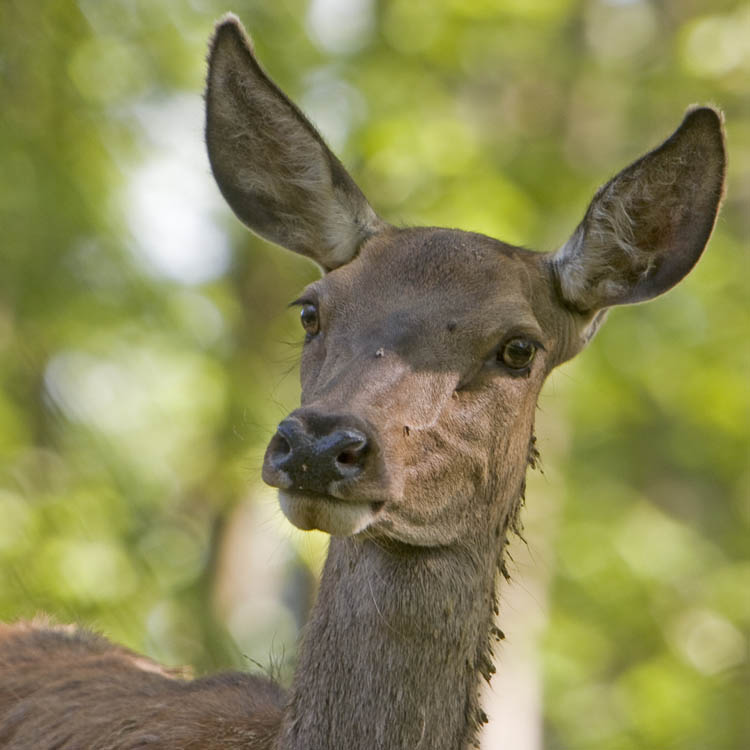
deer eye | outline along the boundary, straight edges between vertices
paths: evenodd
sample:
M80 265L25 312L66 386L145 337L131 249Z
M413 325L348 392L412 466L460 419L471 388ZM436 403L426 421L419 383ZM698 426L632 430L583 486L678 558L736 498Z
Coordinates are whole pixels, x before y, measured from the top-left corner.
M515 337L506 342L498 354L498 360L511 370L522 370L528 367L533 360L537 350L537 346L531 341L525 338Z
M301 323L306 333L310 337L315 336L319 331L320 326L319 321L319 317L317 307L311 303L306 303L302 305L300 316Z

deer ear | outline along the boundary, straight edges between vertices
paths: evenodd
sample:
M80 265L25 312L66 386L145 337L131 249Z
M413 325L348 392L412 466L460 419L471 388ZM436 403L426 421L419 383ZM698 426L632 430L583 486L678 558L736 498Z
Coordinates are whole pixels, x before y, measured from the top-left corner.
M552 258L561 294L566 304L582 313L593 313L611 306L648 300L670 289L692 269L700 257L712 231L723 194L726 163L722 119L719 111L702 107L689 110L679 128L660 146L629 166L598 190L583 219L571 238ZM601 321L604 316L598 315L593 319Z
M254 55L251 43L240 22L235 16L228 14L217 25L210 49L206 99L206 141L213 174L223 195L237 216L251 229L266 239L311 258L328 270L344 264L354 256L365 239L386 226L377 216L355 183L307 119L264 73Z

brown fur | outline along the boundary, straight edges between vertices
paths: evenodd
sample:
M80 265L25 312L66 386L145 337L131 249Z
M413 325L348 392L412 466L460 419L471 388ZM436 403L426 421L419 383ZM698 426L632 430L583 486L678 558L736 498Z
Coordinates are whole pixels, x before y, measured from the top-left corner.
M319 594L301 643L297 668L288 696L267 680L237 673L189 682L132 653L81 631L22 625L0 630L0 746L11 748L245 748L249 750L453 750L471 747L485 718L478 701L479 682L492 674L491 641L497 637L495 590L508 536L516 528L528 462L537 460L532 428L538 394L550 369L578 353L594 335L610 305L651 298L677 283L698 260L712 228L723 189L724 162L721 120L712 109L693 109L671 139L614 178L596 196L574 236L556 255L537 254L481 235L440 228L396 229L379 220L357 187L305 118L262 73L239 21L229 16L219 25L211 50L207 97L207 142L214 175L234 211L255 231L311 258L330 272L304 290L301 301L316 308L320 324L305 345L301 368L302 404L285 422L311 442L331 438L342 425L366 438L367 450L357 454L355 470L332 479L314 464L293 478L280 461L293 447L281 429L268 448L263 479L279 488L283 512L299 528L319 528L333 534ZM502 354L513 339L532 344L536 354L527 367L512 367Z
M252 748L271 750L284 703L283 691L269 680L243 673L229 673L192 681L183 679L179 674L89 632L71 627L54 627L46 621L0 626L0 747L15 750L58 748L62 750L127 750L144 747L204 750Z

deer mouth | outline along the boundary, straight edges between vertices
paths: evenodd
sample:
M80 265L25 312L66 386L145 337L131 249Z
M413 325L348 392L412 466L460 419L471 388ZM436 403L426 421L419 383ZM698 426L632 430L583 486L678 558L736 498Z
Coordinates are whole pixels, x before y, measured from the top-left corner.
M307 491L279 490L279 502L282 510L289 521L301 530L318 530L340 537L352 536L365 530L375 521L384 505L384 501L367 501L343 500L327 495L314 493Z

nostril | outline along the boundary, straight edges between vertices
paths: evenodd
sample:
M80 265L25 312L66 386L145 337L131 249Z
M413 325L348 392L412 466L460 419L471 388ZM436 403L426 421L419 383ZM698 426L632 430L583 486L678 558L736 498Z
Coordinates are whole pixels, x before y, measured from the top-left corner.
M364 459L368 449L368 441L366 436L357 430L341 430L330 436L330 455L332 455L336 469L344 476L351 477L354 472L358 473L363 467Z
M269 455L275 458L283 458L291 452L291 446L288 440L279 432L277 432L270 441L268 448Z
M339 464L350 465L356 464L359 460L362 454L362 449L356 450L349 449L341 452L336 459Z

